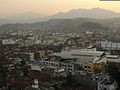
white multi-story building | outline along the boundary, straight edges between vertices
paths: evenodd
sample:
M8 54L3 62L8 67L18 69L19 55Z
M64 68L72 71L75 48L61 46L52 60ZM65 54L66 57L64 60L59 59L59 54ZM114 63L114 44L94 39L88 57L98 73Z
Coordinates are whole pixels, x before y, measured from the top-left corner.
M4 45L9 44L15 44L17 42L15 40L11 39L5 39L3 40L2 41L3 46Z
M120 43L115 43L107 41L100 41L102 42L98 42L97 45L98 46L103 47L101 48L105 49L118 50L120 49Z
M46 65L51 66L62 67L69 71L74 71L74 64L73 63L69 63L57 61L43 61L43 64Z
M55 66L59 67L60 66L60 62L54 61L44 61L43 64L48 65Z

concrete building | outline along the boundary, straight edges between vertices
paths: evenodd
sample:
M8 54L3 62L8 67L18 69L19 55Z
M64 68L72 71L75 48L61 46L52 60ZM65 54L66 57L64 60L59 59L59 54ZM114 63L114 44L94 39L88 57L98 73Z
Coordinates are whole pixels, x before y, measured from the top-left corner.
M104 48L102 49L111 50L120 50L120 43L115 43L108 41L100 41L102 42L97 42L97 46Z
M105 63L106 65L107 62L111 62L120 63L120 56L118 55L106 55L106 56L102 58L99 60L95 61L95 63Z
M33 61L34 59L34 53L25 53L24 55L23 53L23 58L27 59L25 60L29 60Z
M31 69L37 71L41 71L43 67L44 66L36 65L31 65Z
M84 70L90 74L93 74L94 72L94 65L91 63L87 64L85 64L85 66Z
M103 72L104 70L104 65L101 63L87 63L89 64L85 64L84 69L87 73L92 74L96 72Z
M69 71L74 71L74 64L70 62L66 62L58 61L43 61L43 64L46 65L51 66L60 67L64 68Z
M65 59L77 59L78 63L79 62L87 63L90 62L96 57L102 57L100 56L104 54L105 53L101 51L97 51L94 49L75 49L73 50L68 50L62 51L59 53L55 53L52 55L58 56Z
M15 40L11 39L5 39L3 40L2 41L3 46L4 45L9 44L15 44L17 42Z
M43 61L43 64L46 65L59 67L60 66L60 62L56 61Z
M62 68L63 66L66 70L70 71L74 71L74 64L72 63L63 63L62 61L61 66Z
M44 50L38 52L40 52L40 57L43 57L41 58L45 57L45 53L46 54Z

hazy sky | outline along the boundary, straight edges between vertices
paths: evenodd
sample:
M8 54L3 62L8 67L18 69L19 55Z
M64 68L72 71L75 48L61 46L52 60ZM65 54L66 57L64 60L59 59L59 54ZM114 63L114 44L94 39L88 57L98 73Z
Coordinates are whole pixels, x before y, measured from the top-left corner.
M70 9L85 8L90 9L88 8L93 8L98 7L107 9L112 10L118 12L120 12L120 1L116 1L112 2L113 1L107 2L109 1L104 2L106 1L92 0L0 0L0 17L3 17L11 15L18 13L31 12L37 13L41 13L44 14L49 15L62 11L64 12L70 10Z

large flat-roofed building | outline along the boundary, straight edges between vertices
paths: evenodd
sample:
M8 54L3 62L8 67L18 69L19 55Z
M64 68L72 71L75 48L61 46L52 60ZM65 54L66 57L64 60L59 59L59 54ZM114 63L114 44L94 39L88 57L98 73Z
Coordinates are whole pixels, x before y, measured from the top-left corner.
M115 43L108 41L100 41L99 43L98 41L96 45L103 48L103 49L110 50L120 50L120 43Z
M52 55L58 56L65 59L77 59L77 61L86 63L92 60L96 57L102 57L100 56L104 54L105 53L101 51L97 51L94 49L81 49L83 50L77 49L79 50L75 49L77 50L66 50L59 53L56 53Z

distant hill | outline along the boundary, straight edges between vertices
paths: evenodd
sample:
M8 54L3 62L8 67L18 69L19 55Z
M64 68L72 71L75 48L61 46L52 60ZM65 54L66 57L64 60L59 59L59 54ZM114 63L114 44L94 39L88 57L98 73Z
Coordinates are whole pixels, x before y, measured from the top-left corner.
M27 12L29 13L22 13L13 15L8 17L2 18L0 20L0 25L4 24L13 23L30 23L39 22L40 20L41 19L47 16L41 14L33 13Z
M47 21L35 23L29 24L30 23L22 24L16 24L18 23L14 24L6 24L1 26L0 29L2 31L7 31L12 30L16 31L21 30L40 30L44 31L42 30L46 31L44 30L57 31L73 31L71 30L76 31L82 31L80 32L87 30L95 31L96 30L103 30L108 26L105 26L100 23L101 21L99 23L97 19L81 18L77 18L75 19L52 19Z
M67 19L82 18L87 18L102 19L107 19L120 17L120 13L118 13L108 10L100 8L93 8L91 9L73 9L67 12L60 12L50 16L45 16L40 14L30 13L26 13L18 14L4 18L0 19L0 25L6 24L9 23L30 23L41 22L46 21L52 19Z

